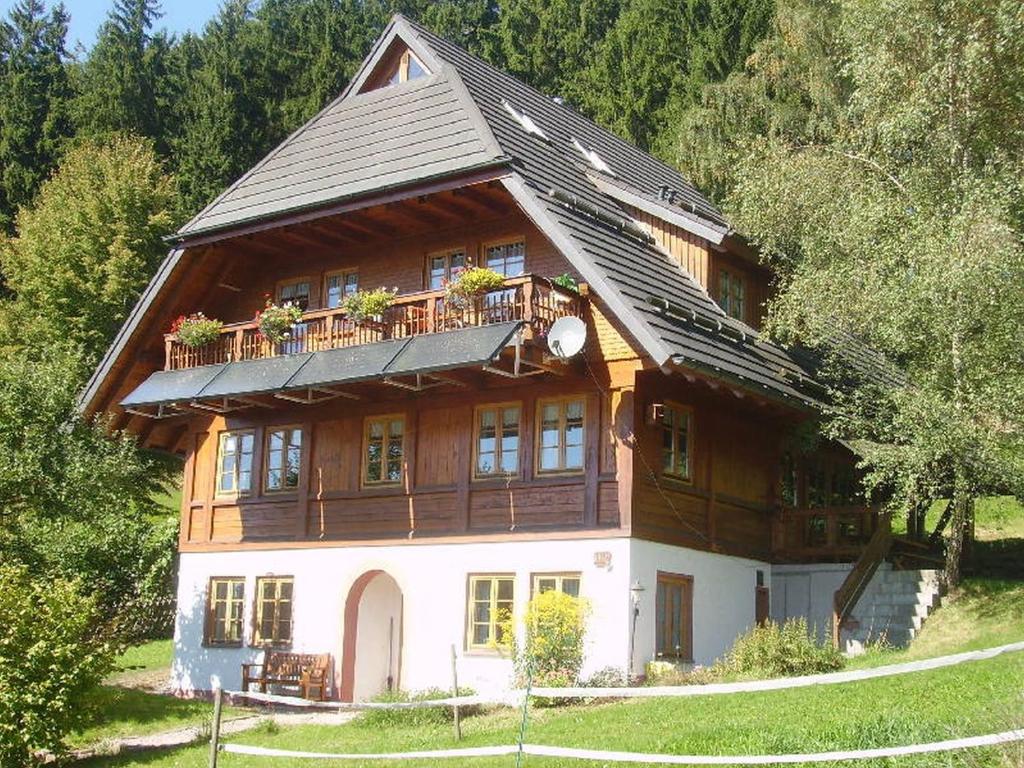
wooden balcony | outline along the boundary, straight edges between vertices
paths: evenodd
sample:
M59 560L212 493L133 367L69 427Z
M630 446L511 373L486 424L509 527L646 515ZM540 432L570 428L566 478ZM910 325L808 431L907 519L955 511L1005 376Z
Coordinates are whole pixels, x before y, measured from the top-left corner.
M857 559L874 534L879 524L879 510L873 507L852 505L846 506L807 508L783 508L775 532L775 551L784 560L805 562L822 561L852 561Z
M512 321L524 321L527 325L527 339L543 336L555 320L564 316L581 316L582 300L579 294L562 288L539 276L526 275L507 279L503 288L475 297L466 306L456 307L445 301L444 290L420 292L398 296L392 306L378 319L356 323L340 308L315 310L304 313L302 321L293 326L290 339L274 345L261 336L256 321L224 325L219 339L203 347L193 348L182 344L174 334L165 334L165 370L171 370L333 349L413 336Z

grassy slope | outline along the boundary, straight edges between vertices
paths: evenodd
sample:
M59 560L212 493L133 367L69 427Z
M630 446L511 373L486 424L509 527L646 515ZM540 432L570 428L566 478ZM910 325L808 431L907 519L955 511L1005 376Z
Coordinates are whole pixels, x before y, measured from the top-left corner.
M977 734L1024 726L1024 652L952 668L854 684L743 695L652 700L531 711L528 740L535 743L635 751L699 754L756 754L897 745ZM1024 638L1024 584L975 581L934 615L918 643L909 651L875 655L874 664L942 654ZM232 737L235 742L296 750L368 752L455 747L449 724L381 729L355 722L345 727L303 726L277 732L251 732ZM511 743L517 738L519 713L505 710L465 720L463 746ZM205 766L206 748L199 746L159 755L112 758L90 765L152 765L160 768ZM904 759L895 765L916 767L934 765L1001 766L999 753L979 750L968 757ZM315 767L339 763L255 758L225 754L220 761L222 768L251 765L270 768ZM445 762L460 768L508 768L511 758ZM528 757L528 765L583 766L587 763ZM857 764L873 768L895 764L877 761Z

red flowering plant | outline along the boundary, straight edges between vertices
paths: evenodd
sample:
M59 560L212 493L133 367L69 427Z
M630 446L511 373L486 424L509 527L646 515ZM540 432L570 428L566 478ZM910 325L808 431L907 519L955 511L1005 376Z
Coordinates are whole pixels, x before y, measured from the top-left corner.
M223 324L220 320L208 318L201 312L196 312L191 314L178 316L172 324L170 332L176 336L179 342L188 347L195 348L204 346L218 340Z
M267 295L264 309L257 312L254 319L258 326L261 335L271 343L277 344L290 338L292 326L301 321L302 311L299 306L288 301L280 305L273 302L271 298Z

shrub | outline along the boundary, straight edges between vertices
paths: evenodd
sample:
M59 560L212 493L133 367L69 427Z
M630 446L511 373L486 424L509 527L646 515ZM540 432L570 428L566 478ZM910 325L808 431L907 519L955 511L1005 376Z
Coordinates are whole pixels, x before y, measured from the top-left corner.
M346 297L342 303L342 307L347 315L356 323L362 323L368 318L380 316L393 305L397 292L397 287L391 290L382 287L369 291L359 291Z
M0 765L13 768L34 764L33 751L45 749L59 755L65 751L63 736L84 723L87 712L84 701L87 695L113 667L114 649L96 636L99 614L94 597L84 595L77 582L55 578L33 580L24 566L1 565L0 570Z
M842 655L830 645L820 644L811 636L805 619L788 619L783 625L771 622L753 628L738 638L729 653L715 665L715 669L722 677L753 679L762 679L829 672L840 669L844 663Z
M196 348L204 346L215 341L219 338L223 325L220 320L207 318L201 311L187 316L179 316L172 325L171 333L175 334L180 342L189 348Z
M300 307L289 302L279 305L275 304L268 296L263 310L257 312L254 318L259 327L259 331L263 337L272 343L277 344L289 338L291 327L300 321L302 316L302 311Z
M470 267L458 273L457 277L447 283L445 287L445 295L448 302L456 306L464 306L472 298L500 288L504 285L504 276L488 267Z
M711 683L718 681L720 675L716 669L698 665L688 669L675 663L662 661L650 661L645 668L645 677L644 684L651 686L670 686L699 685Z
M595 672L588 677L579 682L580 687L603 688L612 688L627 687L629 683L629 676L625 670L621 668L613 666L607 666Z
M578 678L584 655L584 642L589 605L585 600L552 590L538 594L528 603L523 621L525 641L521 643L516 637L511 626L506 627L505 636L512 638L512 655L518 683L522 687L531 676L533 686L564 687L575 685Z
M356 722L360 724L375 728L402 727L445 724L453 721L453 709L449 706L427 707L403 709L372 709L364 711ZM414 692L398 691L391 691L383 693L373 699L374 702L385 703L423 701L449 698L452 694L450 690L430 688ZM472 716L480 710L478 706L461 706L459 716ZM476 694L473 689L461 686L458 690L459 696L470 696Z

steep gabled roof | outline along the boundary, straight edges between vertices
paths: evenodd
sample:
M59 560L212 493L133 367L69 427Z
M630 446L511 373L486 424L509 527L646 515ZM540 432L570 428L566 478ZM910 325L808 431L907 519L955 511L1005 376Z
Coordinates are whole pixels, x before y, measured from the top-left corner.
M214 237L225 237L257 221L271 227L274 220L296 212L324 209L340 201L496 166L504 166L503 184L534 223L553 242L655 363L702 370L774 396L811 404L822 392L810 378L810 367L741 322L728 317L694 278L633 226L626 206L650 210L716 244L732 232L724 216L675 170L591 122L567 106L535 90L419 26L396 15L345 92L206 207L172 238L180 245L168 257L81 395L83 406L90 410L112 365L126 353L141 320L190 244ZM394 45L407 45L428 68L428 76L384 88L360 92ZM525 114L541 128L545 138L525 130L517 114ZM607 170L596 169L586 152L595 152Z

